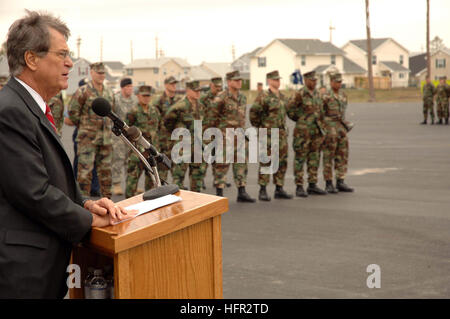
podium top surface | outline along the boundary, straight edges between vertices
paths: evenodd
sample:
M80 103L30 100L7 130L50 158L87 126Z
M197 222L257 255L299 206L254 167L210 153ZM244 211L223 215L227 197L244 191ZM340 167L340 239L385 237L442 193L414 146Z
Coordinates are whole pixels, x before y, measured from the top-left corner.
M200 193L180 190L176 195L183 199L179 202L168 205L146 213L116 225L101 228L95 227L92 230L89 245L108 254L114 254L134 247L210 218L225 213L228 209L228 199L223 197ZM116 203L124 207L143 201L143 193L134 197Z

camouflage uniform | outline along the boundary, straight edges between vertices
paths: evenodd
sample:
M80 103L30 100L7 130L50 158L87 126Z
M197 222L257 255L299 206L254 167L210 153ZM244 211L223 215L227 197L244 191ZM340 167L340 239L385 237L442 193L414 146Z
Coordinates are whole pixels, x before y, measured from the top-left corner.
M237 98L227 89L217 95L210 107L206 110L205 121L205 128L215 127L222 131L224 141L226 138L226 128L245 128L246 104L246 97L239 92ZM226 184L226 176L230 163L225 163L226 155L226 144L232 143L234 141L228 141L223 146L223 163L213 163L214 175L214 183L216 188L223 189ZM248 170L247 163L237 163L237 155L240 150L235 146L233 168L233 174L235 183L237 187L244 187L246 184L246 179Z
M434 103L433 98L436 93L436 89L434 85L430 82L429 84L425 84L423 88L423 108L424 122L426 123L428 115L429 112L433 123L434 121L434 116L435 118L434 111Z
M171 98L164 91L162 94L155 96L151 103L155 107L157 108L163 118L169 108L181 99L182 97L177 95ZM171 145L172 147L171 138L171 133L162 124L159 134L160 138L159 151L165 154L170 160L171 156ZM168 176L168 169L160 163L158 163L158 171L160 175L161 179L167 180Z
M58 135L61 137L62 132L62 128L64 120L64 102L63 97L61 92L49 100L48 104L49 106L55 122L55 127L56 125Z
M112 137L113 147L112 170L112 178L113 184L117 184L121 183L124 169L126 170L127 164L127 156L129 148L119 137L113 134ZM138 103L134 95L132 95L128 98L124 97L121 92L116 93L114 98L115 102L115 112L119 118L124 119L126 118L127 113L131 111L133 107Z
M345 118L345 112L348 101L346 94L342 91L337 93L330 89L323 97L324 121L326 125L326 136L322 147L323 153L323 173L325 181L331 181L333 178L332 168L334 159L334 164L336 179L344 179L347 172L348 159L349 153L349 146Z
M153 145L159 145L160 130L162 126L162 120L161 115L158 109L152 105L142 105L138 102L126 116L126 123L130 126L135 126L139 128L147 141ZM144 165L135 153L130 150L127 154L129 155L126 183L126 198L127 198L137 195L137 185L142 172L145 171ZM145 174L145 191L153 187L154 187L151 177ZM138 150L144 151L141 146Z
M446 83L445 84L441 84L437 85L436 94L437 116L441 122L443 119L448 120L449 116L449 102L447 93L449 89L448 85Z
M316 89L312 92L305 86L296 92L293 97L289 100L287 107L287 114L290 119L296 122L296 124L293 135L293 147L295 152L294 169L295 181L296 185L303 185L303 164L307 161L308 179L308 183L317 183L317 174L320 162L320 148L324 139L325 129L323 121L323 106L320 98L319 93Z
M267 141L267 155L270 156L271 146L271 128L279 128L279 167L277 172L273 176L273 181L275 185L282 186L284 185L284 178L287 167L288 149L287 138L288 134L285 122L286 122L286 97L280 92L278 96L273 93L269 90L258 95L258 96L250 110L250 121L253 126L260 128L267 128L267 132L268 136ZM260 164L259 173L258 184L265 187L270 181L270 174L261 174L261 167L270 166L270 163L262 164Z
M114 110L114 98L112 93L104 84L102 93L98 92L94 87L91 80L85 85L80 87L72 97L69 103L69 118L79 130L76 139L78 146L77 154L79 159L78 162L78 174L77 178L83 195L88 197L91 189L92 173L95 161L99 179L101 192L103 196L110 198L112 194L111 188L112 184L111 167L112 156L111 121L109 118L97 116L92 109L92 102L98 97L102 97L110 101Z

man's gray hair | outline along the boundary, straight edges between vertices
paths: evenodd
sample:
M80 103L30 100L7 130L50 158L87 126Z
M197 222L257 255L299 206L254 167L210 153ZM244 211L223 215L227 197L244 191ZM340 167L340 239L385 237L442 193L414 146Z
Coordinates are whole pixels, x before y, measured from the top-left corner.
M50 48L50 28L54 29L63 35L67 41L70 35L70 31L64 22L48 13L32 11L26 10L27 14L26 16L14 22L9 29L6 44L6 50L10 74L15 77L21 73L26 65L24 54L28 51L32 51L41 56L45 56Z

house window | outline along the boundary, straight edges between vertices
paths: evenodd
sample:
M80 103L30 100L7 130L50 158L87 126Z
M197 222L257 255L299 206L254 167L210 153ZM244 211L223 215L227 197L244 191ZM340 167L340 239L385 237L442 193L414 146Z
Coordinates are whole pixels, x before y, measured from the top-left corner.
M258 67L266 67L266 57L258 57Z
M304 66L306 65L306 57L307 56L303 55L301 57L301 65Z
M153 71L154 74L158 74L159 73L159 69L158 68L154 68Z
M399 64L402 65L403 65L404 60L404 56L402 55L400 55L399 60Z
M399 79L403 79L405 77L404 73L399 73Z
M446 59L444 58L440 59L436 59L436 68L445 68L446 66Z
M156 87L159 88L159 81L156 81L155 84Z
M372 64L375 65L377 64L377 59L376 55L373 55L372 58Z
M127 75L132 76L133 74L133 69L127 69Z
M336 56L335 55L331 55L331 63L332 65L336 65Z
M165 69L163 69L163 74L166 75L167 74L167 70Z

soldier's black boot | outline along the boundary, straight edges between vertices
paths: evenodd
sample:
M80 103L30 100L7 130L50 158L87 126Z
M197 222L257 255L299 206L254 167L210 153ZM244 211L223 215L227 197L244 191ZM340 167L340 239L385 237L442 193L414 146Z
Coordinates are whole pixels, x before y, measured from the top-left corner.
M242 186L238 188L238 194L237 201L240 202L247 202L254 203L256 200L250 197L246 191L244 186Z
M445 124L448 125L449 119L447 117L445 120Z
M317 183L309 183L309 185L307 189L308 194L325 195L327 194L327 192L319 188L316 184Z
M259 195L259 200L262 201L269 201L272 199L267 195L266 186L260 186Z
M331 180L327 180L326 182L326 186L325 191L328 193L338 193L338 191L334 186Z
M206 185L204 179L203 180L202 189L205 190L206 190Z
M296 192L296 196L299 197L308 197L308 193L304 190L302 185L297 185Z
M282 186L276 185L276 189L274 195L275 198L278 199L292 199L293 197L292 195L287 193L284 191Z
M219 196L223 197L223 189L221 188L216 188L216 195Z
M440 124L438 125L442 124L442 119L438 119L440 120L435 124Z
M424 119L423 122L419 123L422 124L427 124L427 120Z
M343 179L337 179L336 188L337 186L338 191L343 192L353 192L354 190L354 189L345 184Z
M432 118L431 121L431 125L434 125L434 118Z

